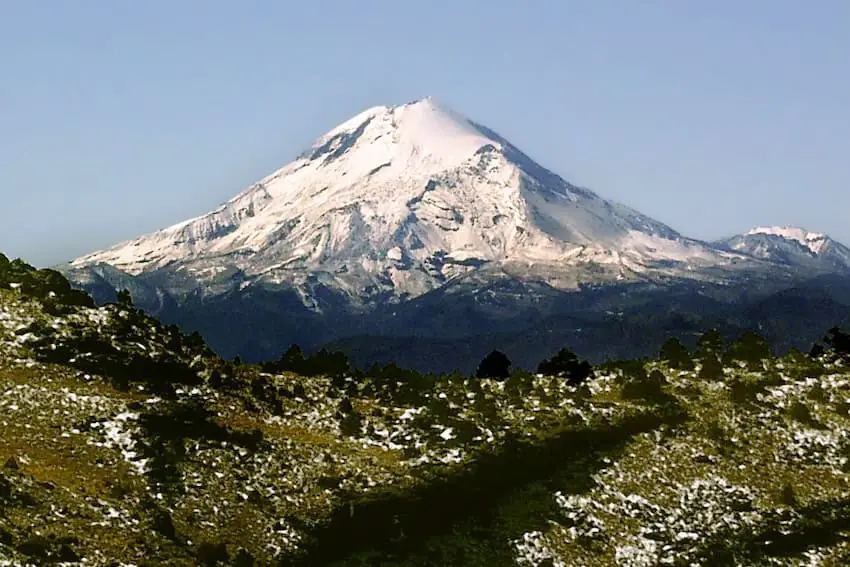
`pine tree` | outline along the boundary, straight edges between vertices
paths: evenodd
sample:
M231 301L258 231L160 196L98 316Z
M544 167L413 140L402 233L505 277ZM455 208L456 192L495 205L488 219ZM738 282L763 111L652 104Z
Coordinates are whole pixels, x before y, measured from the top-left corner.
M482 360L477 369L475 375L476 378L486 378L507 379L510 375L511 360L505 354L497 350L495 350L490 353Z
M132 297L128 289L123 289L117 292L117 305L127 308L132 308L133 304Z
M846 333L837 327L833 327L828 331L827 335L824 339L824 341L832 351L841 356L845 356L850 355L850 334Z
M666 361L671 368L681 370L693 370L694 364L691 355L687 348L677 339L671 337L665 341L660 350L660 358Z
M583 382L592 375L593 369L589 362L585 361L580 361L575 353L566 348L562 348L552 358L541 361L537 369L537 373L546 375L566 378L570 384L577 385Z
M766 341L758 334L751 332L745 332L735 341L730 345L724 358L725 362L737 361L744 362L752 370L759 370L763 368L763 360L770 358L770 350Z
M699 358L701 359L708 356L720 357L723 353L724 343L722 336L717 329L713 329L704 333L697 341L698 349L697 353Z
M724 376L724 368L722 363L718 357L713 355L705 355L702 360L702 365L698 374L699 378L706 380L718 380Z

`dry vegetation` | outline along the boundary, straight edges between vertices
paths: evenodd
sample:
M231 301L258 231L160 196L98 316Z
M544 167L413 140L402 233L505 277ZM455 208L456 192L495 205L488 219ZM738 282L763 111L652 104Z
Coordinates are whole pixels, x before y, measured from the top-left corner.
M665 360L606 365L579 385L561 377L516 373L506 380L429 377L304 376L220 360L195 337L187 337L143 315L126 302L95 308L55 282L0 261L0 556L0 565L590 565L846 565L850 560L850 464L850 369L835 352L778 358L745 355L754 349L725 348L708 336L697 353L680 353Z

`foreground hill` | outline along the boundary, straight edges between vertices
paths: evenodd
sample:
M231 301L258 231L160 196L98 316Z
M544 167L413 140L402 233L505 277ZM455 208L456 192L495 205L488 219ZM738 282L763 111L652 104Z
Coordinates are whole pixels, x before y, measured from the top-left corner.
M696 354L665 347L665 360L608 364L579 386L567 378L516 373L505 381L384 371L355 380L349 373L308 377L220 360L195 336L189 338L134 309L124 295L117 304L95 307L52 272L38 272L0 257L0 463L0 565L627 565L846 565L850 559L850 437L850 366L830 349L816 359L799 353L775 360L753 336L724 349L716 335L705 335Z

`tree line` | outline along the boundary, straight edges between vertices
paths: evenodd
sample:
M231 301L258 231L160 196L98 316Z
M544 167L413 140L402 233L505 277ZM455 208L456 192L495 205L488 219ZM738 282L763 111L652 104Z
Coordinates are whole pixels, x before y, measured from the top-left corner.
M699 363L699 376L708 379L718 379L723 373L723 368L735 364L741 364L753 370L762 368L762 361L771 357L771 350L766 340L755 332L745 332L727 344L721 333L715 328L700 335L692 352L676 338L669 338L660 349L659 358L675 370L694 370ZM385 384L403 382L417 385L418 390L445 379L466 379L459 372L439 376L402 368L392 363L385 365L375 364L365 369L357 369L344 353L323 349L308 355L296 344L290 346L278 359L261 364L262 371L269 373L291 372L305 376L351 377ZM94 302L85 292L74 289L62 273L49 269L37 269L19 259L11 261L0 253L0 289L14 289L41 302L48 313L59 314L78 307L94 307ZM595 368L586 360L582 360L568 348L564 347L552 356L541 361L536 368L536 374L561 377L573 385L579 385L593 374ZM504 352L493 350L482 359L472 377L506 380L515 374L528 373L522 369L513 367L512 362ZM811 357L831 356L850 357L850 334L835 326L808 352ZM135 311L129 291L119 290L116 305ZM178 336L197 347L205 342L197 333L185 337L172 326L168 326L172 335ZM613 361L602 366L630 367L627 361ZM238 366L241 362L238 358L233 361Z

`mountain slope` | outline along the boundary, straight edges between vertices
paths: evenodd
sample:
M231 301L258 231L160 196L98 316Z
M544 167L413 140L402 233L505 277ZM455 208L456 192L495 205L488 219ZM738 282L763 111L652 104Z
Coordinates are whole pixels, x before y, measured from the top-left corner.
M826 235L809 231L798 227L782 226L780 227L757 227L744 234L734 236L716 243L718 247L764 260L796 267L811 268L826 271L850 272L850 249Z
M303 297L305 305L321 308L312 288L317 284L336 290L356 304L417 297L464 273L479 270L500 274L537 275L558 288L574 288L578 283L632 279L643 274L679 274L698 266L728 265L734 257L679 235L672 229L629 208L572 185L538 165L497 134L427 99L404 106L371 108L329 132L293 162L255 184L211 213L74 261L73 269L105 263L133 275L157 274L164 287L180 296L200 286L207 295L249 285L293 286Z

